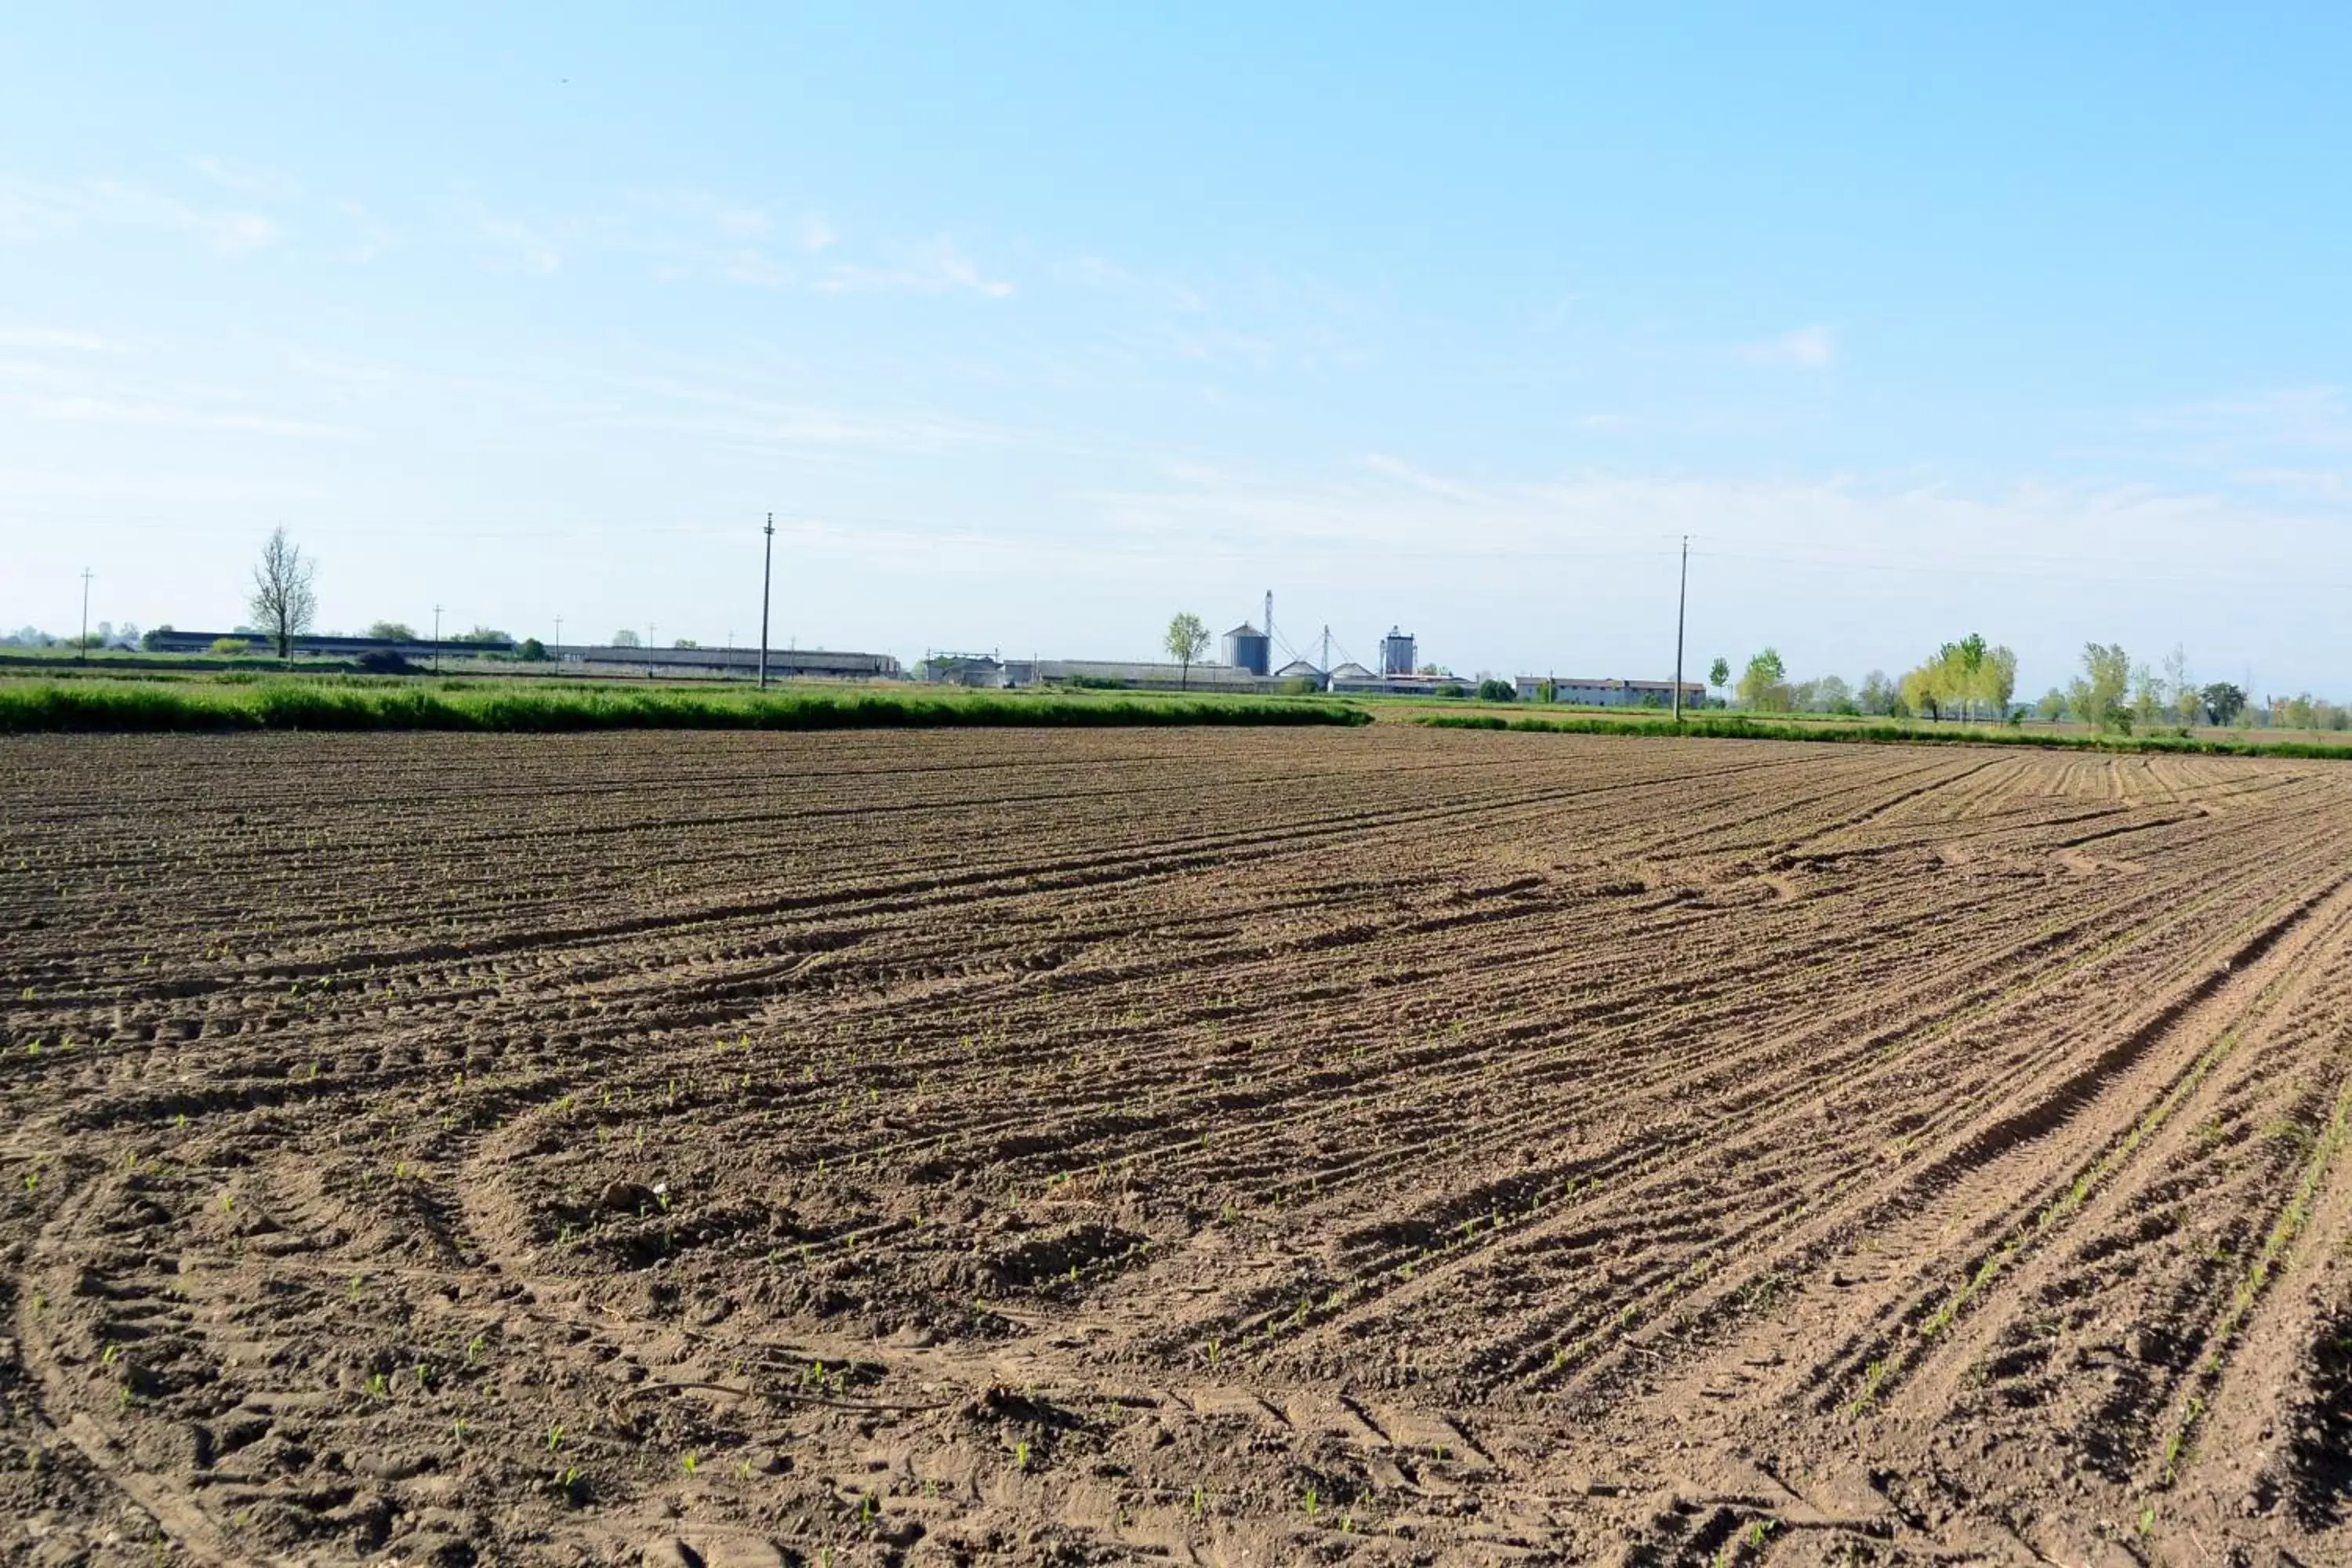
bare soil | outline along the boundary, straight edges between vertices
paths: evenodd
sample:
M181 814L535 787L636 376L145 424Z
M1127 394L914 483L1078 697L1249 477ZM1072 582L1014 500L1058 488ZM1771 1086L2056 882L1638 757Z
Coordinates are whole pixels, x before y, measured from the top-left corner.
M26 739L0 744L0 1552L26 1563L2352 1563L2352 773L2330 764L1421 731L1355 731Z

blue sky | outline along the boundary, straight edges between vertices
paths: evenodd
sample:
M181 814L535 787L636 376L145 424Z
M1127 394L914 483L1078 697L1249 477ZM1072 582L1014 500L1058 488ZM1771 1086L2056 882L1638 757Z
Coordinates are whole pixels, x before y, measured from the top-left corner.
M0 623L72 630L87 566L96 619L229 625L258 542L280 521L319 559L322 624L353 630L377 616L601 639L621 625L713 642L757 635L760 518L778 515L777 642L1142 658L1180 607L1223 629L1276 592L1277 626L1302 648L1323 624L1358 658L1394 622L1454 669L1658 676L1672 664L1675 542L1692 534L1691 663L1776 643L1797 676L1900 669L1970 628L2018 648L2026 689L2064 680L2083 640L2120 640L2153 663L2179 642L2200 678L2352 694L2352 312L2351 13L2332 9L1899 8L971 7L505 8L16 7L0 26Z

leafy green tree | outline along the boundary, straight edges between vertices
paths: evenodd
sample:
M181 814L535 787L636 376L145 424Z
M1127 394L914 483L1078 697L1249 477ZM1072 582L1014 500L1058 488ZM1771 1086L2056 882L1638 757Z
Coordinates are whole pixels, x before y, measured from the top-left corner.
M1898 701L1906 713L1924 715L1932 720L1942 719L1948 700L1941 659L1930 661L1906 673L1900 682Z
M547 660L549 655L542 641L533 637L525 638L517 647L517 656L524 662L536 662Z
M1164 637L1163 647L1171 658L1180 664L1180 687L1189 685L1189 665L1200 658L1209 647L1210 635L1198 615L1182 611L1171 619Z
M1864 713L1874 715L1890 714L1899 699L1898 689L1883 670L1873 669L1865 677L1859 694L1859 705Z
M2149 666L2141 662L2133 668L2132 711L2136 721L2142 730L2151 730L2160 721L2168 706L2163 681Z
M2004 644L1988 648L1979 669L1977 689L1981 700L1991 710L2005 720L2011 716L2011 709L2015 697L2017 661L2015 653Z
M1479 680L1477 694L1481 700L1491 702L1509 702L1516 700L1517 690L1515 683L1497 678L1489 678Z
M511 637L503 631L482 625L478 625L469 631L453 636L449 640L456 643L486 646L499 646L511 643Z
M417 634L408 624L389 620L378 620L370 625L363 635L372 638L406 642L416 641Z
M2067 708L2067 700L2064 693L2053 687L2045 692L2036 704L2036 716L2045 722L2055 723L2064 717Z
M2084 673L2069 686L2068 707L2076 720L2100 729L2113 729L2130 732L2131 710L2127 703L2133 668L2123 646L2091 643L2084 646L2083 659Z
M142 637L140 647L145 651L153 652L160 648L163 637L175 630L169 623L160 625Z
M1707 674L1707 685L1718 693L1729 681L1731 674L1730 666L1727 658L1719 656L1713 660Z
M1786 710L1791 695L1785 682L1786 669L1782 659L1775 648L1768 647L1751 658L1737 689L1741 705L1750 709L1768 710Z
M2232 726L2247 707L2247 695L2232 682L2216 682L2205 686L2199 694L2205 713L2213 725L2224 727Z

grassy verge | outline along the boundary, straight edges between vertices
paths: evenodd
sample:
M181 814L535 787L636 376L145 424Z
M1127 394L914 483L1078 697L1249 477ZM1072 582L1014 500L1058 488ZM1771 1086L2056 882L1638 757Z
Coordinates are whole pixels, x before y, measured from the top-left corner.
M1693 717L1677 727L1669 720L1623 720L1606 718L1507 719L1496 713L1423 716L1415 721L1431 727L1544 732L1902 744L2006 745L2115 752L2268 756L2352 761L2352 744L2156 735L2139 737L1957 725L1923 726L1894 722L1771 721L1739 716Z
M1270 700L1092 698L807 691L770 694L703 690L666 692L582 686L556 689L492 687L454 691L411 682L336 685L290 679L236 685L168 685L159 682L44 682L0 687L0 732L210 732L270 730L350 731L406 730L542 732L623 729L816 730L934 727L1241 726L1353 725L1370 722L1370 714L1343 703Z

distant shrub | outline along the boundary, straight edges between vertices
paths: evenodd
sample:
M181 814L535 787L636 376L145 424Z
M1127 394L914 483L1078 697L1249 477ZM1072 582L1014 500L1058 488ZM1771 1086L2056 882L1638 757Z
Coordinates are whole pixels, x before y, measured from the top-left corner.
M1477 689L1477 695L1481 700L1491 702L1508 702L1517 700L1517 688L1512 682L1494 678L1480 680Z
M247 639L233 637L223 637L214 640L209 648L214 655L223 657L236 657L249 653L253 646Z
M534 637L525 638L516 648L517 657L523 661L530 662L546 661L549 657L547 649L541 640Z
M1439 686L1435 689L1434 695L1441 698L1460 700L1466 696L1465 689L1461 684L1449 682Z
M1286 679L1281 689L1285 695L1297 696L1314 695L1322 689L1319 683L1311 677L1295 676Z
M361 669L372 674L387 675L402 675L414 673L415 668L395 649L375 649L360 654L356 661Z

